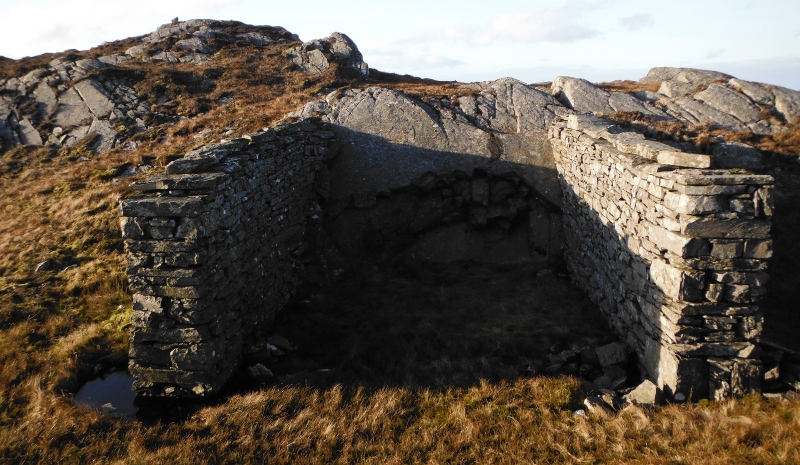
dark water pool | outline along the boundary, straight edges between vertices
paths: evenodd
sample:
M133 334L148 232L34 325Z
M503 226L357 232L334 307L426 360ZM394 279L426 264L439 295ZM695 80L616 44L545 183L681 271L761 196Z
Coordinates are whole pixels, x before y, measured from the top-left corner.
M127 371L118 371L87 382L76 394L73 400L75 404L89 407L116 417L132 420L136 418L137 408L134 404L136 393L132 388L133 379Z

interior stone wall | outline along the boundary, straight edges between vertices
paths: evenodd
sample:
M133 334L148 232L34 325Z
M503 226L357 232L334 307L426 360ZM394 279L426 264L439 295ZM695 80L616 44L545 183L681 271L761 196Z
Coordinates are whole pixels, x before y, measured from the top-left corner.
M761 366L755 355L763 320L757 304L764 292L766 260L773 254L770 230L772 178L736 169L712 169L710 156L687 153L592 116L574 115L555 121L548 132L563 195L557 205L514 170L481 169L425 172L405 186L382 190L357 190L346 196L330 196L336 150L328 148L337 133L328 125L313 118L199 148L167 166L166 172L132 184L134 194L121 202L121 224L128 254L128 276L135 303L129 365L138 391L149 396L207 396L218 392L237 365L247 339L285 305L304 276L301 256L308 245L308 225L322 223L340 250L380 244L426 259L493 261L507 249L509 261L555 257L562 249L574 281L603 309L612 327L637 353L644 370L669 394L718 398L760 390ZM467 157L459 153L425 152L426 158ZM496 249L475 251L475 244ZM337 142L354 146L356 138Z
M131 185L134 194L121 202L121 225L128 255L128 275L134 306L129 368L135 380L134 388L144 395L173 396L208 396L216 393L230 376L242 353L242 346L259 326L270 322L303 278L303 263L298 258L305 248L304 235L309 218L314 215L313 186L316 172L322 167L332 134L319 121L307 120L299 123L275 127L240 138L204 146L167 165L165 174L155 175Z
M329 200L323 210L328 235L339 251L350 257L395 256L399 254L415 260L439 262L471 261L482 263L505 264L553 260L561 254L561 226L560 209L547 201L520 175L513 171L498 174L475 168L470 172L435 173L429 172L411 181L409 185L379 193L373 191L356 192L346 198Z
M646 373L670 394L716 399L760 390L761 362L755 358L755 343L760 339L763 318L757 304L764 293L766 261L772 254L770 231L772 176L752 174L740 169L707 169L714 162L709 156L682 152L671 146L646 139L641 135L595 117L574 115L553 124L550 133L563 190L565 256L575 283L600 305L614 330L634 348Z

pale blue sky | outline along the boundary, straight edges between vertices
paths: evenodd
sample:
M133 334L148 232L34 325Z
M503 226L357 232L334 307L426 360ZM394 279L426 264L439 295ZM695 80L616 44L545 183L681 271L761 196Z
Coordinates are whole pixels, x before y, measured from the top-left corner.
M476 81L511 76L528 82L549 81L561 74L597 81L640 78L653 66L681 66L720 70L744 79L768 82L800 90L800 0L676 0L665 2L622 0L527 0L458 0L404 0L387 2L344 0L259 1L253 0L139 0L135 1L61 0L12 1L0 0L0 55L16 58L71 48L84 49L109 41L148 33L174 17L232 19L251 24L281 26L307 40L324 37L337 30L349 35L358 45L370 66L381 70L446 80Z

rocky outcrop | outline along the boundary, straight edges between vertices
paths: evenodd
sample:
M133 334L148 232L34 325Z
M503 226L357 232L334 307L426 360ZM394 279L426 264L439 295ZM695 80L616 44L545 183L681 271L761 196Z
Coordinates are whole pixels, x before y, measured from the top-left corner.
M307 73L316 74L324 72L330 68L332 62L338 63L345 68L353 69L365 77L369 77L369 69L355 43L346 35L335 31L331 36L306 42L299 46L286 51L286 55L298 68Z
M556 77L551 88L551 94L565 106L580 112L607 116L615 112L631 112L658 119L678 121L691 124L707 124L717 128L735 131L751 131L757 134L771 134L784 129L784 125L771 119L770 115L778 115L786 122L793 122L800 114L800 92L769 85L742 81L723 73L685 68L654 68L638 83L644 85L659 85L658 91L618 92L604 90L585 80L568 77Z
M559 202L553 161L549 154L545 133L547 126L556 116L568 112L549 95L513 79L466 85L475 94L458 97L454 102L433 99L427 103L409 97L402 92L378 87L330 93L325 99L310 103L288 117L295 118L318 116L331 123L342 141L336 163L331 170L331 198L342 199L359 192L381 193L406 186L426 173L449 174L459 170L470 174L477 167L493 174L516 171L553 205Z
M231 32L241 23L207 20L191 20L161 26L155 32L140 39L140 43L128 48L125 52L94 58L70 59L70 55L52 60L43 67L32 71L22 76L0 81L0 148L4 151L23 144L36 145L51 144L57 147L71 147L86 137L91 136L88 148L97 155L113 149L131 150L136 148L138 142L130 141L131 136L143 131L156 124L151 104L166 102L151 102L139 95L134 89L135 80L126 73L115 72L125 66L134 67L137 62L201 63L213 60L213 54L226 44L235 43L262 46L273 42L298 40L295 36L281 28L257 27L252 31L239 33Z
M647 115L661 118L667 116L663 111L646 100L641 100L630 94L619 92L606 92L586 80L568 77L557 77L552 84L551 94L567 107L585 113L609 114L616 111L625 112L637 112Z

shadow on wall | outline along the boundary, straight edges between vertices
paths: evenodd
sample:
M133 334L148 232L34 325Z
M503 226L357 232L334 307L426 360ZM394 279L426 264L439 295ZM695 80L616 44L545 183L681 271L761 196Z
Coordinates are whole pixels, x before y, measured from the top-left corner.
M764 327L764 338L768 341L774 342L800 353L800 339L797 334L800 329L800 313L797 309L800 296L800 242L797 235L800 230L800 166L795 159L776 160L777 168L773 170L776 181L776 214L773 219L774 254L769 263L770 280L767 285L768 291L762 309L765 318Z
M293 133L291 125L218 146L178 161L184 177L142 182L153 187L155 196L137 199L139 210L128 206L138 239L125 243L146 248L140 270L156 279L185 283L186 296L174 294L175 288L145 282L140 289L166 292L166 297L139 298L140 332L151 339L132 338L132 351L141 353L142 372L159 375L147 382L159 389L177 382L184 391L204 395L206 391L192 387L208 378L220 385L218 361L227 369L242 356L241 337L265 331L277 309L296 291L303 265L321 259L333 268L352 259L397 257L452 262L471 260L492 264L528 263L527 271L512 275L515 283L504 282L489 270L484 273L502 289L519 289L536 297L519 296L513 305L491 289L460 302L453 293L466 295L481 279L473 276L453 292L435 272L424 280L440 284L423 291L403 274L395 275L400 297L384 301L373 293L367 301L339 300L353 322L366 317L361 330L381 338L355 338L371 344L394 337L392 356L404 357L406 368L416 359L435 358L436 340L449 340L484 325L498 332L504 318L515 321L505 329L529 337L549 338L520 328L535 322L525 313L570 314L557 306L539 304L548 297L548 276L539 274L545 264L559 260L562 242L562 209L569 214L567 243L574 279L608 314L611 326L635 348L646 371L670 390L701 398L710 387L726 396L733 383L746 391L752 388L751 340L760 333L760 315L742 300L750 289L742 280L761 279L761 273L735 273L739 262L730 261L734 274L676 269L663 260L685 263L701 255L762 254L762 241L701 240L699 250L677 241L678 256L671 258L649 241L654 230L637 226L633 234L619 230L622 222L598 218L598 209L613 216L615 198L596 198L590 206L565 182L564 207L550 142L542 133L488 136L494 147L486 156L433 150L396 143L381 137L337 127L338 148L322 150L315 140L330 139L328 131L305 130L301 121ZM243 281L224 282L232 271L255 269L248 279L272 282L280 272L274 265L281 256L290 279L279 280L280 299L260 308L247 304L247 289L218 296L217 289L243 285ZM203 197L201 217L218 213L219 205L240 204L234 216L189 235L177 235L187 220L174 213L171 205L183 212L201 190ZM189 244L214 251L213 271L200 261L177 263L171 253ZM747 213L759 190L735 187L726 201ZM587 306L572 288L551 281L552 291L565 306ZM226 347L224 361L216 351L209 356L199 349L208 342L210 333L236 339ZM654 184L660 198L638 207L649 222L668 192ZM194 306L177 308L170 299L186 299L186 304L202 304L204 321L192 328ZM481 356L488 345L467 343L442 346ZM714 300L711 304L670 306L662 296L678 301ZM616 183L614 171L604 160L576 164L603 168ZM158 348L158 369L151 369L145 348ZM420 334L427 343L404 354L403 340L411 350ZM656 262L644 257L641 245L648 244ZM347 293L368 292L369 285L356 285ZM255 242L254 252L230 253ZM327 306L321 305L318 317L325 324ZM298 137L307 137L312 146L298 145ZM315 205L310 190L316 191L322 205ZM565 320L578 321L583 317L573 312ZM391 322L395 314L404 319L397 327ZM723 296L732 304L714 306ZM169 338L168 351L160 348L164 338ZM187 186L186 191L169 187L176 183ZM455 332L442 330L451 320ZM260 329L247 321L265 322ZM253 176L261 168L268 176ZM695 226L709 225L704 217ZM217 330L222 315L226 326ZM464 316L454 316L463 306ZM193 194L194 184L203 188Z
M378 255L404 254L417 259L440 262L468 260L484 263L513 263L557 260L561 253L561 223L557 176L552 156L540 154L541 147L529 147L530 157L536 164L525 164L504 159L503 151L496 157L431 150L392 142L381 137L336 127L339 145L326 170L320 173L316 188L323 200L324 226L338 250L346 257L374 257ZM539 146L549 147L541 134Z

